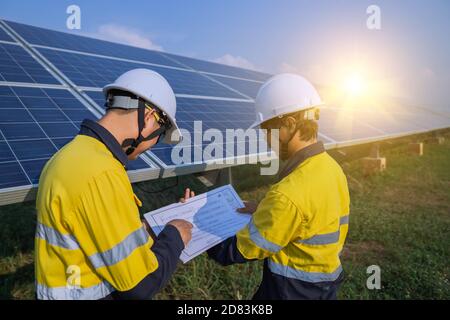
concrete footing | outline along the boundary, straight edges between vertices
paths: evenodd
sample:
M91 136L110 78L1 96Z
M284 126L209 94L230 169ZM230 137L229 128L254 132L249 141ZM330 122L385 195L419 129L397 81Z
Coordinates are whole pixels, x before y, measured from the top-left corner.
M409 150L411 154L422 156L423 154L423 143L421 142L417 143L410 143L409 146Z
M364 157L366 158L362 158L362 162L363 174L366 175L371 175L380 172L384 171L386 168L386 158L384 157Z

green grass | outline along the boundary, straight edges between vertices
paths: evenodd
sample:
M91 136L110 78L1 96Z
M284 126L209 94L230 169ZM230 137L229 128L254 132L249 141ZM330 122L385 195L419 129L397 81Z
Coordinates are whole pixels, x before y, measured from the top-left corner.
M347 276L339 295L341 299L450 299L449 273L450 215L450 144L448 136L444 145L426 144L424 157L412 156L407 151L407 145L402 145L383 152L387 159L387 171L368 177L363 177L359 160L342 164L349 179L352 205L351 210L350 229L343 255L343 265ZM156 299L242 299L251 298L261 280L262 262L224 267L219 266L203 255L185 265L181 265L167 287L157 295ZM34 294L33 241L36 215L31 202L0 207L0 299L32 299ZM176 201L185 186L191 186L196 192L205 192L205 187L192 177L180 177L178 181L174 178L166 180L155 187L153 183L144 183L134 189L145 203L143 211L148 210ZM255 166L246 166L233 169L234 183L242 198L259 200L263 197L274 177L260 177ZM366 289L367 267L374 264L380 266L382 287L379 291ZM163 194L149 193L159 188L175 186Z

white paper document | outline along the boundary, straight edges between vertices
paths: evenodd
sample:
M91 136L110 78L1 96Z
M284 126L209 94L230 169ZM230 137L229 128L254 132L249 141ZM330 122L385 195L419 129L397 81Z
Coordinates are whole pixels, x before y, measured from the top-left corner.
M159 209L149 212L144 215L150 226L157 236L161 232L166 224L172 220L177 219L187 220L193 224L192 235L192 239L182 253L180 259L185 263L217 244L234 235L249 222L251 215L236 212L236 209L245 206L231 185L227 185L215 189L206 193L198 195L188 200L184 203L175 203Z

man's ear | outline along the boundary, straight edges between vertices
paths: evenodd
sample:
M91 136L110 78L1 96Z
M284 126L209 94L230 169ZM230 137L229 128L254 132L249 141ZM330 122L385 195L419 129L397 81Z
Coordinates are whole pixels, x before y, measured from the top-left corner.
M155 119L153 115L154 112L157 112L154 109L150 110L149 109L145 109L144 122L144 127L147 127L147 125L153 126Z
M289 129L289 132L293 133L295 131L297 122L295 118L291 116L290 116L286 118L285 118L284 122L284 126Z

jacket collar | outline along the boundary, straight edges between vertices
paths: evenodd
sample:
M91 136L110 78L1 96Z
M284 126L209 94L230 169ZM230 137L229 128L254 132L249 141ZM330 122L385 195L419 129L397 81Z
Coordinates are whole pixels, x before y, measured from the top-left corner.
M280 173L279 172L278 181L280 181L287 176L293 171L302 163L309 158L319 154L326 151L325 150L322 140L303 148L295 153L288 161Z
M96 122L89 119L85 119L81 124L79 134L89 136L94 138L98 140L104 144L114 156L118 160L121 162L124 167L126 167L128 163L128 159L127 156L118 142L114 136L105 128Z

